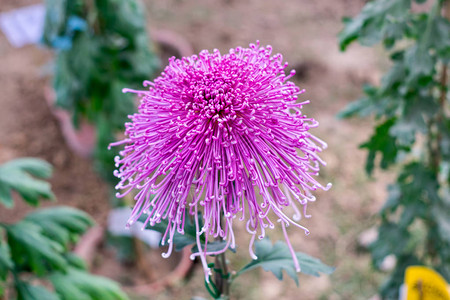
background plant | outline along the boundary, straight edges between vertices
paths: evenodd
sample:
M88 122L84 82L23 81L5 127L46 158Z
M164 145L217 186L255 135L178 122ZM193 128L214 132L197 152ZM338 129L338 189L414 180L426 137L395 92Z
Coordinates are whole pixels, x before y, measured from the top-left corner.
M72 245L93 223L90 217L82 211L73 208L60 206L33 211L18 222L10 224L0 222L0 299L39 300L122 300L129 299L114 281L102 277L93 275L88 272L83 260L70 251ZM12 208L14 203L12 191L16 192L29 204L35 206L39 204L40 199L53 199L55 195L51 191L49 183L38 178L49 178L53 168L47 163L38 159L28 158L23 158L10 161L0 166L0 203L7 208Z
M47 11L43 39L44 43L56 50L53 84L56 95L56 104L61 107L70 111L77 127L83 118L96 126L97 134L97 146L95 152L97 167L105 178L115 183L112 173L115 165L111 163L117 151L108 151L107 146L114 141L117 131L122 131L128 115L134 112L134 98L130 95L121 94L123 86L133 87L150 78L159 65L157 58L150 48L150 43L147 33L144 12L138 0L46 0Z
M365 117L372 116L377 120L373 135L360 147L368 150L366 172L371 175L377 163L382 170L398 164L398 176L396 182L388 186L388 199L379 214L380 222L377 240L370 247L375 267L379 268L384 259L389 255L395 255L397 262L396 267L379 290L384 299L398 299L399 287L403 281L405 269L410 265L424 265L434 268L450 282L450 118L448 90L448 66L450 59L450 23L447 18L450 14L450 1L402 0L376 0L366 4L359 15L352 19L344 19L345 27L339 35L340 48L344 51L354 40L365 46L373 46L381 41L393 64L378 86L368 85L364 87L365 96L347 107L339 116L345 118L355 116Z

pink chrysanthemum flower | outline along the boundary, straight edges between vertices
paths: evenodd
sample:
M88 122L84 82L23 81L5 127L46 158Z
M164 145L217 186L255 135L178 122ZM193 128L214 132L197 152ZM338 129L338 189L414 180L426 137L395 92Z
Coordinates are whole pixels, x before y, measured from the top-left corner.
M318 127L318 122L302 114L300 108L309 101L297 103L297 97L304 92L288 79L294 75L294 70L287 77L284 72L288 63L283 63L281 54L271 55L272 47L260 47L258 42L247 48L236 47L223 56L217 49L210 53L205 50L196 55L179 59L171 58L163 73L152 82L145 81L143 86L150 86L147 91L123 90L138 94L142 98L138 113L131 116L131 122L126 123L126 139L113 145L125 145L124 149L116 159L117 170L115 175L121 180L116 189L126 190L119 197L137 188L136 203L128 224L134 223L142 214L147 214L146 223L153 225L164 219L170 221L162 242L168 241L169 249L165 256L171 254L173 236L176 231L183 233L187 207L197 226L197 242L200 256L208 279L206 255L218 254L235 245L232 223L236 216L246 223L247 231L252 235L249 249L251 257L255 258L252 248L256 236L263 239L267 227L274 228L274 223L269 218L271 211L281 225L298 271L299 265L286 233L286 226L292 224L309 233L307 229L296 222L302 217L298 205L303 206L303 216L309 217L306 213L307 202L316 200L310 192L319 188L326 190L331 186L322 186L314 177L318 175L320 164L326 165L317 155L327 145L307 131L311 128ZM199 237L202 233L208 236L220 237L227 241L227 246L219 252L209 252L207 244L202 246ZM284 211L285 207L292 207L294 214L291 219ZM203 217L203 226L199 228L198 211Z

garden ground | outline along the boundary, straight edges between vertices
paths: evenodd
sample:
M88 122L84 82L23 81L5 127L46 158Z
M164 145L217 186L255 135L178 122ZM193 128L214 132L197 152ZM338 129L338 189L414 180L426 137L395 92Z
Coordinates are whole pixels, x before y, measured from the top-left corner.
M281 52L292 68L297 69L296 83L307 90L302 99L311 99L311 104L305 106L304 112L321 123L313 132L328 143L329 147L321 156L329 164L321 171L322 182L333 182L331 191L318 193L316 202L308 207L312 218L302 223L312 231L308 237L302 231L290 228L289 233L295 249L318 257L328 264L337 267L333 275L316 278L300 274L300 288L289 278L280 282L272 274L261 271L250 272L236 281L232 292L236 299L367 299L374 295L383 275L371 270L369 254L358 248L356 240L359 234L375 223L374 215L384 200L387 175L376 174L377 181L368 179L363 170L365 153L356 147L370 134L370 122L358 120L338 120L335 116L348 102L360 96L361 85L366 82L376 82L385 66L381 51L353 46L345 53L339 53L336 36L342 27L341 18L346 15L355 15L365 2L360 0L316 1L300 0L270 1L205 0L197 1L175 0L145 0L150 31L157 29L173 30L192 44L194 51L217 48L223 52L232 47L241 46L260 40L262 45L271 44L276 52ZM4 35L0 35L0 163L15 157L30 156L42 158L54 165L55 171L51 182L59 204L71 205L87 211L100 224L105 224L109 204L107 187L93 170L91 162L70 152L64 141L57 123L45 103L44 88L48 82L46 65L53 56L50 51L32 45L16 50L8 43ZM200 265L187 280L159 294L151 295L151 299L188 299L192 296L205 296ZM249 238L242 226L237 232L239 246L237 253L229 256L232 267L243 266L250 258L246 249ZM0 210L0 220L14 221L31 210L20 202L13 211ZM3 0L0 4L0 12L39 2L31 0ZM280 232L269 233L273 241L280 237Z

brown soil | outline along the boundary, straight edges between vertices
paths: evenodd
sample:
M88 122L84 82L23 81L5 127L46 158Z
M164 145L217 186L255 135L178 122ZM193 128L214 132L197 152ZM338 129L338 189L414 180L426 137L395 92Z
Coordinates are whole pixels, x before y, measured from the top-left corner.
M271 44L276 52L282 52L285 58L297 72L296 80L299 86L308 90L304 99L311 99L311 104L305 107L305 113L320 121L321 125L314 133L328 142L329 148L322 155L329 165L322 170L322 182L332 181L334 187L328 192L318 194L318 201L309 207L312 218L304 223L313 232L306 238L302 232L291 229L289 233L296 249L319 257L327 263L338 267L334 275L315 278L300 274L300 288L289 278L280 283L270 273L254 271L237 280L233 289L234 299L299 299L298 294L303 299L366 299L373 294L379 281L370 271L368 255L356 250L355 237L374 222L373 216L384 200L385 195L384 180L376 182L368 181L363 172L365 153L357 150L358 144L365 140L370 132L370 123L358 120L344 121L335 118L336 113L352 100L360 96L360 85L365 82L377 82L384 63L373 49L351 47L347 53L338 52L336 35L342 27L340 20L344 15L355 15L366 1L359 0L316 1L300 0L270 1L251 0L247 1L226 0L208 1L170 0L166 1L146 0L149 28L167 29L178 33L192 43L195 50L219 48L222 52L239 45L244 46L259 39L263 45ZM66 146L57 123L45 103L44 94L46 64L51 58L51 53L34 45L16 49L9 45L5 37L0 33L0 163L15 157L27 156L40 157L50 162L55 168L51 182L59 204L69 205L83 209L93 216L100 224L104 224L109 207L107 187L94 172L90 161L73 154ZM202 280L202 270L196 268L189 280L161 293L150 295L151 299L189 299L193 296L207 297ZM105 275L117 274L116 279L131 277L133 281L142 275L132 269L111 267L109 253L103 259L96 271ZM237 232L239 249L237 254L229 256L233 269L243 265L250 259L247 252L248 234L241 227ZM13 211L7 211L0 206L0 220L14 221L30 210L25 204L19 203ZM0 12L38 2L31 0L3 0L0 4ZM270 234L273 240L281 235L276 231ZM152 262L163 259L159 257L150 258ZM132 299L148 299L136 296Z

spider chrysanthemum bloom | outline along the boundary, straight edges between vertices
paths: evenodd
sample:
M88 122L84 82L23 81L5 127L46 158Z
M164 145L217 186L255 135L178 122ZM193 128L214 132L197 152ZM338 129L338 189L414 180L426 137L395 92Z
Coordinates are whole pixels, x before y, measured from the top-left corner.
M197 55L180 59L171 58L163 73L152 82L143 82L149 88L145 91L123 90L141 95L141 104L138 111L126 125L126 139L113 145L126 145L115 160L118 167L116 174L120 179L117 189L124 190L120 197L135 189L140 190L135 197L136 203L129 222L134 223L142 214L146 214L146 223L153 225L165 218L170 222L162 241L168 241L170 255L173 237L176 231L183 233L188 212L195 220L198 235L203 234L228 240L227 246L220 251L212 252L197 237L198 252L207 273L206 255L220 253L235 245L232 223L236 216L246 223L247 231L252 235L249 249L251 257L256 258L251 247L256 237L263 238L267 227L274 228L269 212L280 223L297 268L298 263L286 234L286 226L293 224L308 232L306 228L297 223L302 214L306 217L306 204L316 199L310 192L319 188L329 189L316 181L320 164L325 164L317 155L327 145L310 133L308 129L319 126L316 121L303 115L300 109L307 101L298 104L297 97L304 92L288 80L294 73L287 76L284 71L288 64L283 63L281 54L271 55L271 46L260 47L259 42L247 48L236 47L223 56L217 49L210 53L206 50ZM285 207L292 207L294 214L292 218L283 212ZM198 213L203 217L203 227L199 226ZM297 208L303 205L303 213Z

